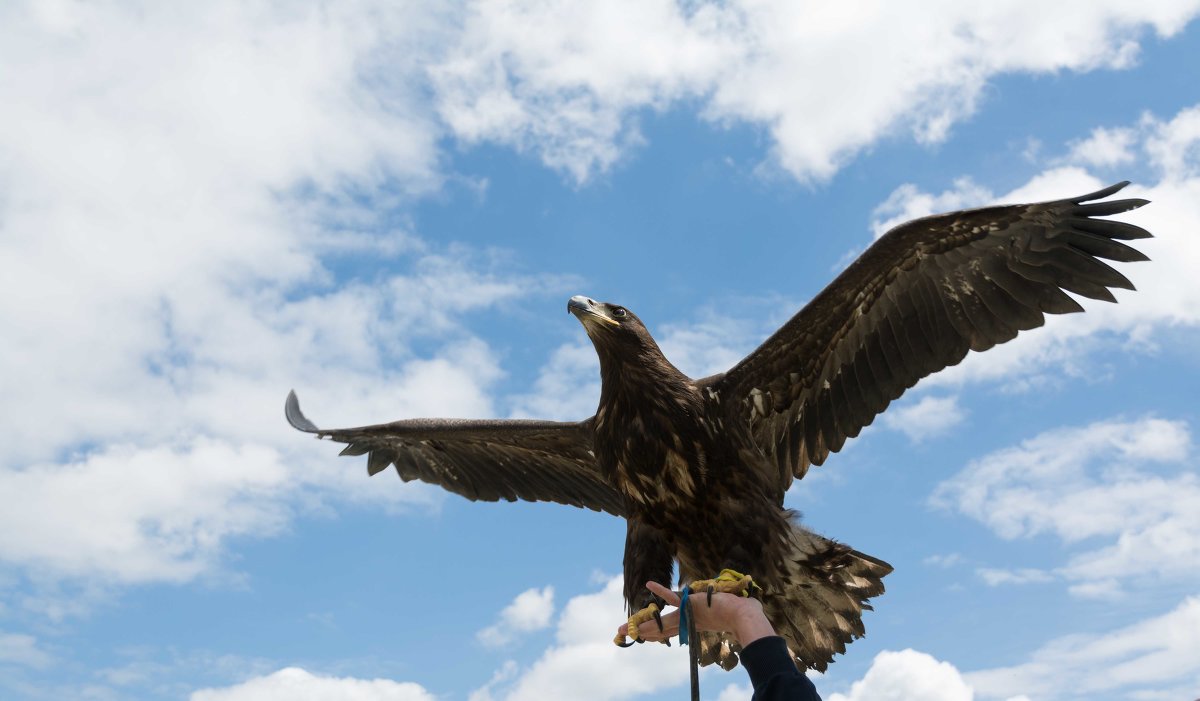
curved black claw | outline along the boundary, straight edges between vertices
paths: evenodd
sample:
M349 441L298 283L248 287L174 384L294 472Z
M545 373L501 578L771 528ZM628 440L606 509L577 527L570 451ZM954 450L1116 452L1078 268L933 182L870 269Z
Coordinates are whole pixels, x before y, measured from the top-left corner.
M714 586L710 584L707 588L707 604L710 609L712 604L712 599L714 591Z
M662 620L661 613L665 608L666 604L666 600L656 595L652 595L651 599L651 603L655 604L657 609L652 614L655 622L661 634L665 630Z
M640 640L630 640L616 643L616 645L622 648L626 648L631 647L636 643L634 642L640 642Z

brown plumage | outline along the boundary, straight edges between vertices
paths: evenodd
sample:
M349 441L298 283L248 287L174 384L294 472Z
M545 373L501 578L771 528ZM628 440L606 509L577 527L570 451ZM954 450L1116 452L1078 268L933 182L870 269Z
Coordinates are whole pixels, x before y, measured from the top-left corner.
M1098 218L1143 206L1142 199L1097 202L1127 185L1122 183L1088 195L1046 203L982 208L918 219L890 230L769 339L726 373L694 381L666 360L640 319L623 307L574 296L567 307L584 325L601 361L602 391L596 416L580 422L420 419L350 429L320 430L301 414L295 394L289 395L285 414L295 428L348 444L342 454L367 455L370 475L394 465L402 479L434 483L472 500L551 501L599 510L627 518L624 594L632 611L650 602L645 580L668 581L678 560L682 583L711 577L726 567L751 574L760 585L767 614L802 666L822 670L845 645L864 633L861 614L869 598L880 594L890 565L806 530L782 504L788 485L834 453L920 378L961 361L969 350L983 351L1044 323L1044 315L1083 311L1065 292L1115 302L1109 288L1134 288L1126 278L1099 260L1140 261L1146 256L1118 241L1151 236L1138 226ZM707 633L701 640L703 663L736 664L736 641Z

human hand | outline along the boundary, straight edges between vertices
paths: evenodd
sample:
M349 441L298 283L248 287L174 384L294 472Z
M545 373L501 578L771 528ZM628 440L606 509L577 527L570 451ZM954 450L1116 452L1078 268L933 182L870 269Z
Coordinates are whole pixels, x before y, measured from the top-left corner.
M707 594L694 592L690 597L692 603L691 612L697 631L730 632L734 634L743 647L760 638L775 635L775 631L766 617L761 604L757 599L726 593L713 593L710 607L707 602ZM679 610L661 616L663 630L652 620L638 626L642 639L653 641L664 641L679 634ZM677 594L661 584L652 581L647 583L648 589L672 606L679 607L680 599ZM625 636L628 631L628 624L619 626L618 635Z

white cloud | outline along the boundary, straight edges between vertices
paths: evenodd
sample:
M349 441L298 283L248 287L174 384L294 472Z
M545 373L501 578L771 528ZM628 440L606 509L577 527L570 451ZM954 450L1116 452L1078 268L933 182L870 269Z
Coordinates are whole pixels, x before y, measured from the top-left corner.
M436 128L417 100L402 100L404 87L383 97L367 90L418 73L418 58L401 59L408 48L432 40L427 21L399 6L316 8L220 2L169 8L61 3L48 15L44 3L6 3L0 15L0 58L9 69L0 83L0 143L0 281L1 362L6 369L0 387L6 407L1 459L7 464L58 458L67 450L117 439L173 441L182 430L237 424L261 437L263 424L207 404L212 395L271 389L276 398L300 372L335 358L370 364L387 338L373 338L364 325L391 308L384 294L411 292L405 281L449 277L440 269L392 277L393 288L348 286L333 294L302 294L300 287L330 280L316 255L342 238L359 241L366 232L384 248L410 236L364 217L360 201L385 182L391 192L423 192L437 185ZM364 81L375 62L387 59L387 76ZM417 252L414 268L433 266L437 257ZM455 284L465 294L482 286ZM450 266L478 275L474 265ZM370 204L387 204L384 192Z
M1026 538L1046 533L1053 534L1074 551L1068 561L1052 573L1072 584L1072 593L1082 596L1114 596L1125 586L1174 580L1185 581L1200 569L1200 481L1195 472L1189 431L1185 423L1148 417L1134 421L1106 420L1083 427L1051 430L1011 448L996 451L973 461L955 476L939 484L930 501L982 522L1005 539ZM979 574L991 584L1043 581L1051 574L1029 569L1007 570L983 569Z
M1014 570L1009 570L990 568L980 568L975 572L990 586L1009 584L1044 583L1054 581L1054 577L1051 573L1041 570L1029 568Z
M493 625L479 631L476 636L483 644L492 647L501 647L511 642L521 634L543 629L550 625L554 612L554 592L553 587L548 586L541 589L533 588L521 593L499 614L498 621Z
M53 659L49 653L41 649L36 638L27 634L7 633L0 631L0 664L15 664L40 669L48 667Z
M728 684L718 695L716 701L748 701L752 698L753 692L752 685L748 684Z
M1021 443L1018 447L996 451L971 462L962 472L937 486L933 501L956 509L985 523L1006 539L1052 531L1071 542L1100 534L1123 522L1154 523L1158 515L1141 512L1143 498L1135 496L1109 504L1110 508L1098 511L1094 509L1048 510L1045 503L1031 503L1031 499L1073 498L1082 487L1099 486L1146 477L1129 471L1148 468L1154 463L1166 463L1168 468L1177 468L1190 454L1190 436L1185 423L1149 418L1129 422L1103 421L1080 428L1053 429ZM1186 480L1193 476L1184 471L1179 477Z
M515 677L503 684L491 683L479 692L478 698L515 701L555 698L571 698L583 701L599 701L655 692L682 684L687 676L687 652L678 646L669 648L658 644L647 644L628 649L620 649L612 643L612 638L624 616L621 577L610 578L600 592L573 597L567 602L557 623L555 641L532 665L521 669Z
M225 543L234 536L266 537L283 531L298 511L319 507L332 498L393 509L435 506L442 493L424 485L367 479L329 444L320 445L288 429L280 416L287 379L250 376L228 366L200 364L177 373L191 386L176 410L151 402L140 408L131 402L126 409L146 412L147 427L123 422L100 434L109 440L60 462L40 460L16 469L0 469L0 528L0 559L29 568L43 580L66 578L87 583L182 582L220 570ZM413 415L487 415L493 410L485 388L500 374L485 344L471 339L442 347L442 357L412 359L391 373L380 371L383 389L369 373L343 369L309 381L332 385L308 396L324 420L361 418L347 423L370 423L385 417ZM268 353L285 339L265 334L257 351ZM293 381L309 373L296 367ZM120 397L112 398L114 409L122 406Z
M266 676L257 677L229 687L197 690L190 695L190 701L433 701L437 698L418 684L381 679L368 680L352 678L315 675L301 668L288 667Z
M416 95L448 21L441 12L411 3L304 5L217 2L191 6L10 3L0 8L0 104L0 176L0 404L0 524L0 560L28 569L48 591L66 577L80 584L188 580L217 571L230 536L278 534L296 512L335 497L392 507L437 500L422 486L372 481L287 428L280 417L283 398L294 385L322 423L356 424L415 415L495 416L490 390L502 374L491 349L463 329L462 316L555 287L561 280L513 275L499 258L424 242L391 217L398 204L439 187L436 119ZM339 281L333 270L345 250L375 253L381 272L362 269L363 280ZM38 594L27 605L48 612L78 611L77 602L53 603Z
M493 675L489 681L482 687L473 690L468 696L468 701L492 701L493 697L491 692L493 688L506 682L515 677L519 670L517 663L512 660L507 660Z
M961 563L964 559L960 553L952 553L948 554L936 554L925 557L922 561L925 564L942 568L949 568Z
M1069 144L1068 161L1098 168L1111 168L1117 166L1131 165L1135 158L1134 146L1138 134L1131 128L1110 128L1098 127L1085 139L1074 141Z
M0 472L0 485L6 504L0 514L0 557L38 570L82 577L90 576L122 582L189 580L205 569L223 539L233 535L277 532L285 523L285 509L275 497L284 487L288 474L276 455L260 447L233 446L221 441L203 439L175 450L114 446L67 465L37 465L17 472Z
M600 394L599 362L592 344L585 337L579 341L560 346L553 352L549 361L541 369L531 392L514 397L512 414L513 418L535 418L574 421L581 420L595 414Z
M736 317L714 308L702 308L696 318L687 321L665 325L656 337L666 357L682 371L692 377L699 378L727 371L754 349L755 343L763 340L794 312L797 306L789 300L739 298L731 301L740 310L765 309L772 314L766 320L767 328L747 320L748 315ZM785 310L786 316L775 318L780 309Z
M535 150L545 164L568 172L581 182L594 172L605 170L642 139L627 117L633 109L665 107L676 99L703 89L720 64L735 57L735 41L711 31L722 27L725 13L713 5L698 5L688 17L672 0L652 0L643 2L568 3L478 2L469 4L463 32L453 50L434 72L440 114L458 137L468 142L487 140L509 144L521 150Z
M974 112L988 80L1004 73L1122 68L1135 61L1140 37L1148 26L1164 37L1178 32L1199 9L1194 2L1147 3L1132 7L1120 1L1047 5L1028 0L985 4L935 2L899 7L886 4L843 6L779 1L718 3L625 0L599 4L582 11L572 2L475 2L468 11L464 31L434 75L440 115L461 140L491 140L535 152L543 161L581 181L609 167L641 140L636 125L637 114L689 99L702 101L706 118L718 123L746 122L770 130L777 164L799 179L828 178L851 157L882 137L908 132L919 143L941 142L955 123ZM1032 12L1043 20L1029 23Z
M966 411L959 406L957 395L943 397L925 396L915 403L907 402L889 408L888 412L882 415L883 424L891 429L903 432L912 442L919 442L931 437L941 435L964 421Z
M1178 180L1196 178L1200 173L1200 105L1183 110L1167 123L1160 122L1151 115L1143 119L1141 126L1143 131L1147 133L1145 149L1156 166L1160 168L1169 179Z
M829 701L907 701L911 699L924 699L932 701L970 701L974 698L972 690L952 664L938 660L927 654L910 649L898 651L885 651L878 654L862 680L853 683L848 694L835 693L828 696Z
M1194 653L1200 648L1200 597L1190 597L1169 613L1103 634L1076 634L1054 639L1029 655L1029 661L1013 666L968 673L964 676L982 697L999 698L1020 693L1035 698L1095 698L1099 696L1115 698L1118 691L1127 698L1157 698L1156 692L1171 684L1191 685L1189 694L1193 695L1200 681L1200 657Z

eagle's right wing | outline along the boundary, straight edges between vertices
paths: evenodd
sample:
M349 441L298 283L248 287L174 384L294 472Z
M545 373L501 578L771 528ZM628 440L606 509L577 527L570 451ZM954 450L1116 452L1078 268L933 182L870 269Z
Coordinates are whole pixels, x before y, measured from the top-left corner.
M624 499L602 476L592 451L591 419L581 422L561 422L526 420L415 419L355 428L319 429L302 414L294 391L286 398L285 415L295 429L347 444L341 455L368 455L368 473L373 475L393 465L404 481L418 480L436 485L474 501L522 500L548 501L624 515Z
M1136 225L1099 218L1144 206L1145 199L1102 200L1129 184L1121 183L1096 192L1059 201L983 208L928 217L902 224L881 237L790 321L730 371L706 382L725 402L737 402L763 451L776 460L781 487L786 489L793 476L802 478L811 464L820 465L919 379L961 361L969 350L982 351L1014 338L1018 332L1043 325L1045 315L1083 311L1065 291L1100 300L1116 301L1109 288L1134 289L1130 281L1100 260L1145 261L1147 256L1119 241L1149 237L1150 233Z

